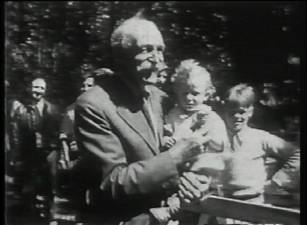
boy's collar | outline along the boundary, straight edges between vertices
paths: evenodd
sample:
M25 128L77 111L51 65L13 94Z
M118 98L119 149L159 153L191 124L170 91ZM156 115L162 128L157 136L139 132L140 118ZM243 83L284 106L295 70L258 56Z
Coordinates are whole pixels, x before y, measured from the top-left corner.
M248 132L251 128L247 125L245 126L239 131L233 131L229 128L227 128L227 130L230 136L232 137L236 135L240 137L246 133L247 130Z

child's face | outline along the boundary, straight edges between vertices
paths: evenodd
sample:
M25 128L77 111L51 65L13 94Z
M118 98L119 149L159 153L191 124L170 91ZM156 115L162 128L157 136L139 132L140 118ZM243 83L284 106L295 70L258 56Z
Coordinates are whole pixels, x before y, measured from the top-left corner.
M204 82L198 82L198 80L196 79L189 79L186 84L182 84L178 85L175 91L179 107L185 111L188 112L192 112L197 111L202 104L208 99L207 87L202 83Z
M82 93L88 90L93 87L95 82L93 77L89 77L87 78L82 82L82 86L81 86L80 90Z
M157 86L161 87L166 83L167 77L167 72L165 71L160 72L157 76Z
M248 122L252 115L253 111L253 106L245 107L238 106L236 107L227 107L226 105L225 114L225 121L228 128L235 132L239 132L240 131L245 127L246 127Z

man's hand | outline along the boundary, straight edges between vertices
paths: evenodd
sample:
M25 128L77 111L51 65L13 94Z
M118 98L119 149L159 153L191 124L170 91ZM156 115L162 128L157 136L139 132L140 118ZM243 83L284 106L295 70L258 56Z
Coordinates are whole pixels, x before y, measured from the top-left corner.
M77 142L74 140L69 143L69 147L70 151L74 151L72 152L78 151L78 149Z
M264 192L267 194L275 195L278 194L289 194L289 192L286 192L288 191L282 189L277 183L272 180L267 180L269 181L266 181L264 188Z
M179 196L183 203L185 203L189 204L198 201L208 192L211 180L212 179L204 175L200 175L190 172L186 172L180 177L179 192L178 191Z
M176 142L176 144L171 148L170 148L169 152L172 157L177 165L180 165L199 154L204 152L204 144L210 140L210 136L195 135L195 136L187 138L182 139Z

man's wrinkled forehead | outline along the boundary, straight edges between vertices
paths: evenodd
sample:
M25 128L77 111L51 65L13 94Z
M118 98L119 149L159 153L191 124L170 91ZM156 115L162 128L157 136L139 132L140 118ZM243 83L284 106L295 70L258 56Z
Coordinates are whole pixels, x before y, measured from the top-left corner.
M150 21L142 19L134 19L134 18L126 21L114 31L111 42L112 46L120 46L123 48L128 48L138 46L152 45L165 47L165 45L162 36L160 32L154 23Z
M149 45L156 46L160 46L164 48L164 42L161 33L156 29L148 27L147 29L138 30L135 36L136 44L138 46L144 46Z
M36 79L32 81L32 87L38 86L42 86L46 88L46 83L44 79L39 79L41 78L37 79Z

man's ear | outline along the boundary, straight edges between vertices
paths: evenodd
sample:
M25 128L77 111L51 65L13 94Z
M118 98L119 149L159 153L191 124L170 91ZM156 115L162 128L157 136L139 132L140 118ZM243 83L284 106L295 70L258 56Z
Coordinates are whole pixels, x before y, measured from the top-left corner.
M254 106L250 106L248 110L248 115L250 119L253 115L254 111Z

